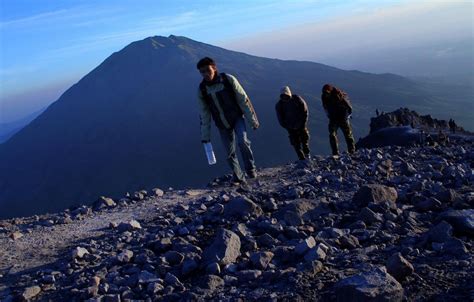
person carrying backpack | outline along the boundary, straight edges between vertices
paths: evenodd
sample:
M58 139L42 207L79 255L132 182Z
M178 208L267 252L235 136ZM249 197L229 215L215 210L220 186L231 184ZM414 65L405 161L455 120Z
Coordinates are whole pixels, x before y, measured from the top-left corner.
M338 128L341 128L347 144L348 152L352 154L355 152L355 143L352 132L352 128L349 119L352 113L352 106L345 92L329 84L324 84L322 91L322 101L323 107L329 119L329 123L328 126L330 143L333 155L339 155L337 133Z
M309 141L309 132L307 127L308 117L308 110L307 105L303 98L297 95L292 95L290 88L285 86L281 89L280 98L276 105L276 112L280 125L288 131L290 143L294 148L299 159L302 160L309 159L310 150L308 145Z
M197 63L197 67L203 79L199 85L198 96L200 110L201 132L201 139L204 144L210 142L211 136L211 116L220 132L221 139L227 152L227 160L233 172L233 182L240 183L245 183L245 176L241 169L236 153L236 139L244 162L245 168L248 178L257 178L255 162L251 147L251 143L247 136L245 120L252 129L256 130L260 126L252 104L246 93L236 78L232 75L218 72L215 61L209 57L205 57Z

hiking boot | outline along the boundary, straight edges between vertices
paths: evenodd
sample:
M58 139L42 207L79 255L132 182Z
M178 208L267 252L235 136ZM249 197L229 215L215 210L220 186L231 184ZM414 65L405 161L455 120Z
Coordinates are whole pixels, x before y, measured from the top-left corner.
M237 177L234 174L231 179L229 181L229 185L232 186L239 186L243 183L246 183L246 180L244 176L243 177L243 174L241 178Z
M252 171L247 171L247 175L249 179L255 179L257 178L257 174L256 170L250 170Z
M302 169L309 168L311 166L310 161L311 160L305 159L301 159L296 162L296 164L297 168Z
M242 181L244 182L241 182L237 190L237 192L242 193L246 193L251 191L251 188L246 181Z

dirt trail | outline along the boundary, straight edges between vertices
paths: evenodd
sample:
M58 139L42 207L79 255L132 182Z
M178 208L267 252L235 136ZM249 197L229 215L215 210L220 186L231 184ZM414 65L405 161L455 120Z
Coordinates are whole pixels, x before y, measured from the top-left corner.
M105 230L111 222L124 222L134 219L140 221L146 221L165 212L170 206L180 202L189 202L189 196L180 196L177 194L168 194L161 198L150 198L145 201L125 207L119 207L104 211L96 212L82 220L75 220L68 224L58 224L51 227L41 226L35 226L31 229L31 233L26 232L22 232L23 236L15 241L9 238L7 233L0 234L0 274L11 273L33 269L40 266L51 263L57 260L66 253L70 253L70 251L76 244L89 238L99 237L105 234ZM197 191L197 195L192 198L198 198L207 191ZM22 225L16 226L21 229Z
M62 258L67 258L73 248L88 239L97 238L106 234L106 230L112 222L126 222L132 219L142 222L150 220L165 213L173 206L179 203L185 204L209 194L214 190L218 191L223 188L216 187L211 189L201 189L183 190L167 192L163 197L152 197L138 203L92 213L92 215L85 216L83 220L75 220L67 224L56 224L50 227L46 226L23 224L12 225L0 234L0 291L2 286L1 279L3 275L27 271L52 263ZM268 179L264 186L272 186L272 179L278 168L269 168L260 172L260 178ZM23 237L13 240L8 235L17 230L21 231ZM259 182L251 182L255 186L259 186ZM57 214L51 214L44 217L53 216Z

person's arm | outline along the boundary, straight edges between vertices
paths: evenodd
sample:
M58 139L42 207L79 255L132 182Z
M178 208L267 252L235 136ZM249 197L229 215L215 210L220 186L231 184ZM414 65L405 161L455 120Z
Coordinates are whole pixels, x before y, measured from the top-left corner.
M232 75L226 74L227 77L235 92L236 100L250 126L254 129L258 129L259 125L258 119L252 104L246 93L236 78Z
M321 97L323 108L325 112L327 117L329 118L329 114L327 106L327 97L326 97L322 95Z
M306 124L308 120L309 111L307 105L307 104L302 97L298 97L299 99L300 105L303 111L303 115L305 123Z
M200 111L200 119L201 137L201 141L204 142L209 142L211 137L211 131L210 133L211 125L211 113L208 105L202 94L200 89L198 89L198 100Z
M279 124L284 128L286 128L283 121L284 121L282 112L281 111L281 106L280 108L279 103L277 103L277 105L275 107L276 111Z
M344 106L345 106L349 116L350 115L352 114L352 106L348 98L347 97L343 97L345 98L342 98L342 100L344 104Z

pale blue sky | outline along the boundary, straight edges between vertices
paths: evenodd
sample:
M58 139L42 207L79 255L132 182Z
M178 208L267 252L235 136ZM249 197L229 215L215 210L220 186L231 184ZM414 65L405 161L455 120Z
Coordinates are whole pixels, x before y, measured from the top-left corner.
M12 120L44 106L56 100L63 91L90 71L110 55L132 42L156 35L180 35L204 42L264 56L300 59L324 60L323 56L311 56L311 44L301 53L284 46L286 42L292 41L291 29L299 29L300 38L312 38L301 33L303 28L319 27L323 24L333 24L325 34L341 31L340 24L334 24L335 20L348 20L372 16L381 12L390 15L391 10L423 13L425 5L441 12L446 9L446 3L457 3L469 8L463 22L470 19L472 36L472 1L409 1L405 0L393 1L369 0L348 1L328 0L273 1L257 0L223 1L199 0L195 1L127 0L62 0L0 0L0 122ZM456 28L456 10L444 26ZM377 23L364 26L377 30ZM259 43L267 36L269 43ZM434 24L440 21L427 19ZM393 27L388 35L394 35ZM449 29L443 34L451 35ZM374 22L384 22L376 18ZM333 52L326 47L324 51ZM346 33L352 29L345 28ZM383 35L378 36L384 41Z

